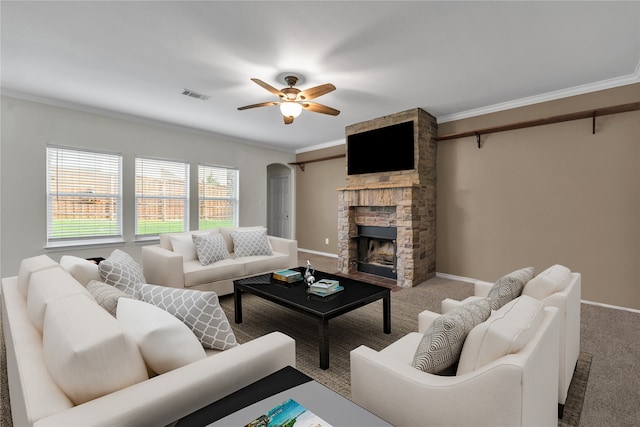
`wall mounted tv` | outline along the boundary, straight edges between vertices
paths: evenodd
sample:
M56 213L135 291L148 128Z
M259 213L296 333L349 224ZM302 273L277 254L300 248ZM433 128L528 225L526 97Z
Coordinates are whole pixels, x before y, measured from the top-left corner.
M385 127L350 135L347 139L347 171L348 175L406 170L414 169L414 133L413 120Z

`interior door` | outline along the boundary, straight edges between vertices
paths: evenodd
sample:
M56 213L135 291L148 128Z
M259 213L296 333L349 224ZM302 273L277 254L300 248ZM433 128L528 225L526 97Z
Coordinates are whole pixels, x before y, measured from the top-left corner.
M289 177L285 176L270 177L269 184L269 234L277 237L290 238L290 204L289 181Z

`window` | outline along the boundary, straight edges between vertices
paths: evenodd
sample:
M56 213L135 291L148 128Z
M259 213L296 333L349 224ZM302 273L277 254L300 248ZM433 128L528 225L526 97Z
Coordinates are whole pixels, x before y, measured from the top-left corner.
M199 165L198 170L199 194L199 229L208 229L218 227L238 226L238 190L239 172L237 169L203 165Z
M136 227L136 236L146 236L169 232L180 232L189 230L189 164L184 162L169 161L137 157L135 161Z
M46 148L47 160L47 246L68 246L81 244L104 243L122 240L122 155L96 152L49 146Z

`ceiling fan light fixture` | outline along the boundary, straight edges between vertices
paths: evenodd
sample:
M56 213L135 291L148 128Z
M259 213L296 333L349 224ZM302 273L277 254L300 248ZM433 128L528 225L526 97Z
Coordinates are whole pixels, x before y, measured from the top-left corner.
M287 101L280 104L280 110L282 114L286 117L297 117L301 114L302 106L298 103L290 101Z

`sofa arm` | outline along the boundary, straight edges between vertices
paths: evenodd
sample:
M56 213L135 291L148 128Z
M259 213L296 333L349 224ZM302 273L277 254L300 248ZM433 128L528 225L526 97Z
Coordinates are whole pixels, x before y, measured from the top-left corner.
M295 340L279 332L273 332L238 346L118 391L45 418L34 423L34 427L57 426L160 426L167 425L262 378L289 365L295 366Z
M418 314L418 332L424 333L433 321L440 316L440 314L426 310L424 310Z
M184 288L184 283L183 259L182 255L163 248L157 245L142 246L142 261L143 273L147 283L178 288Z
M272 247L273 251L290 255L289 256L289 267L298 267L298 254L297 241L274 236L268 236L270 243Z

